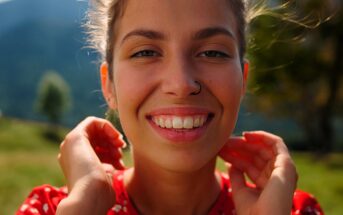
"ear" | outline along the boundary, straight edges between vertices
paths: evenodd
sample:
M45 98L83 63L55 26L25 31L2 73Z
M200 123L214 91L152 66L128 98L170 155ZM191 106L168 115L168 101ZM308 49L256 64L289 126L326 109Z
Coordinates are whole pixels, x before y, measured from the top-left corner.
M243 67L243 83L242 92L242 96L244 96L245 92L246 92L248 79L249 67L249 61L245 59L244 58Z
M114 109L116 108L116 99L114 86L112 81L109 76L109 71L108 64L105 62L103 62L100 67L100 71L101 85L103 95L107 103L109 108Z

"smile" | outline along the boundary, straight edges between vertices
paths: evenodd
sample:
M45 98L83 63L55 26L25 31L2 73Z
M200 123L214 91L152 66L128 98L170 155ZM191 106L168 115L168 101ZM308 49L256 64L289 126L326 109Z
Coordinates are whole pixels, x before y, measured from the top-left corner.
M153 111L147 115L147 119L155 132L162 137L169 140L173 143L188 143L196 140L204 136L212 119L214 118L214 113L206 109L201 108L187 107L183 107L179 108L165 108Z
M197 128L203 126L206 121L207 121L208 115L199 115L185 116L165 115L160 115L158 116L154 116L153 115L152 120L155 124L161 128L174 129L192 129Z

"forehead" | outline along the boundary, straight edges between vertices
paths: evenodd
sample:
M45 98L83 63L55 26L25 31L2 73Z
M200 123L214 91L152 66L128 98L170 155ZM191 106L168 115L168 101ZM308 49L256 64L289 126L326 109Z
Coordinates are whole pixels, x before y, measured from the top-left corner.
M118 39L127 33L136 29L150 29L172 35L184 34L195 32L199 29L211 27L220 27L225 28L232 32L236 35L236 23L228 0L127 0L123 16L117 21L117 37Z

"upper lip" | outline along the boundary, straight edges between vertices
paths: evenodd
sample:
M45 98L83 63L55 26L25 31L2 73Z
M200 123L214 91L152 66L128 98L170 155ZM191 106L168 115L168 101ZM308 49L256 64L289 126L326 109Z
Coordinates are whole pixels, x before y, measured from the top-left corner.
M162 108L156 109L148 113L147 116L148 117L156 116L161 115L168 115L183 116L202 115L213 115L213 111L212 113L209 109L200 107L164 107L166 108Z

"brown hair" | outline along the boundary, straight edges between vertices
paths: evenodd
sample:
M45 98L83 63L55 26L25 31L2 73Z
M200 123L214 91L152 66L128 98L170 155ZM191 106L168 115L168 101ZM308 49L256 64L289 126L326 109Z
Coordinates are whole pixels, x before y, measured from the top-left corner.
M89 47L96 50L101 55L101 61L106 61L109 66L110 78L112 78L112 72L111 70L113 62L113 53L115 37L115 32L116 22L118 18L122 16L125 9L126 0L91 0L90 8L87 15L87 21L85 25L87 30L88 36ZM239 38L239 46L240 58L242 62L246 49L245 35L246 19L246 13L245 0L227 0L231 9L234 14L236 18L238 38Z

